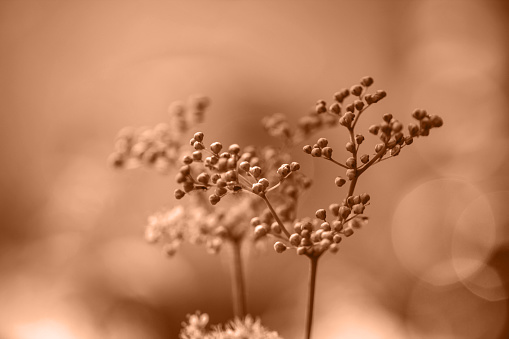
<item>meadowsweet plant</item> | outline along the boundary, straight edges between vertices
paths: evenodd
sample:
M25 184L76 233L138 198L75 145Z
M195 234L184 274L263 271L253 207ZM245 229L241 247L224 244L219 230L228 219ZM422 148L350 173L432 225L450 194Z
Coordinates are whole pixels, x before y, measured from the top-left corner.
M176 177L176 182L182 186L174 191L175 199L189 199L189 204L194 218L181 206L152 217L147 228L148 239L156 241L163 237L167 238L165 246L170 255L183 238L197 239L208 244L212 251L217 251L225 240L235 246L233 284L235 313L238 317L235 328L240 328L245 314L245 299L240 246L247 233L252 233L254 240L269 238L274 239L273 249L279 254L290 250L309 260L309 279L305 334L306 339L311 338L316 280L319 260L326 252L336 253L342 240L367 223L368 217L363 213L372 200L367 192L356 193L355 189L359 179L368 169L383 161L397 156L417 138L428 136L432 128L442 127L443 121L439 116L428 114L425 110L417 109L412 114L416 121L405 126L390 114L384 114L380 122L370 126L366 135L358 132L356 128L360 117L368 108L386 97L386 92L382 90L367 93L374 80L370 77L363 77L359 84L335 93L332 105L319 100L314 111L299 120L295 129L282 114L274 114L263 119L262 123L269 134L282 140L282 147L267 147L260 149L250 146L242 148L237 144L225 146L219 141L207 141L203 132L196 132L188 142L194 151L184 155ZM287 150L301 143L322 128L336 126L345 130L345 147L349 156L341 160L335 156L334 148L326 138L319 137L313 145L303 145L303 151L312 157L323 159L339 167L341 174L331 180L331 184L344 189L344 198L331 203L327 208L319 208L313 216L302 217L296 213L300 194L311 185L311 179L305 176L298 162L292 161ZM212 333L204 331L209 319L204 315L192 315L181 333L181 338L215 338ZM112 158L115 165L121 164L133 151L134 145L131 141L128 147L122 146ZM250 223L253 232L237 225L244 224L247 209L252 213ZM375 137L378 141L365 150L368 135ZM225 334L218 334L217 338L231 338ZM145 159L145 155L134 152L138 158ZM182 150L182 145L178 143L178 150Z

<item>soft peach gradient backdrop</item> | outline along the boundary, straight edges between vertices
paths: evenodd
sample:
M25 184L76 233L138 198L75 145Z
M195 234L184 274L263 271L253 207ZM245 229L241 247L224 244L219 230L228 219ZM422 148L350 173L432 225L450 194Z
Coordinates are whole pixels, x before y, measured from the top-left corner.
M151 125L165 120L168 103L200 92L214 101L203 129L210 138L242 144L269 143L258 121L265 115L280 111L296 119L322 98L330 100L332 93L368 75L375 77L375 87L387 90L388 96L365 116L359 127L365 128L388 111L407 123L414 108L422 107L443 117L446 124L397 158L379 165L362 179L358 189L372 194L371 225L343 243L340 253L323 258L318 277L315 338L504 338L508 336L509 250L508 110L508 6L502 1L158 1L25 1L0 1L0 126L2 163L0 180L1 222L0 251L0 337L16 339L175 338L185 315L199 309L210 314L212 323L224 322L231 317L228 271L224 255L208 256L202 247L184 246L173 259L164 258L158 248L145 243L142 236L147 215L163 206L175 205L173 176L164 177L148 171L115 172L105 165L117 130L126 125ZM246 253L249 309L267 325L289 339L303 336L307 263L289 252L279 256L270 251ZM304 172L322 177L303 201L303 216L338 199L338 192L332 183L339 170L325 162L316 162L296 152ZM337 129L322 133L339 149L347 137Z

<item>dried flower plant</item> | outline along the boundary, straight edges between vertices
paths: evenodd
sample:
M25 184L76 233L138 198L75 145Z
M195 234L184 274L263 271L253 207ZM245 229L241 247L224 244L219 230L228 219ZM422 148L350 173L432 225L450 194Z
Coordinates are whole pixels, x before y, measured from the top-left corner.
M269 135L282 139L283 147L243 148L234 143L225 148L218 140L207 145L203 132L195 132L189 143L195 151L184 156L175 181L182 186L174 192L175 198L180 200L190 195L189 204L152 216L147 227L147 237L151 242L163 239L165 251L172 255L181 241L186 240L195 243L205 243L212 252L217 252L225 241L233 246L233 283L235 315L241 319L246 316L245 289L242 270L241 245L248 234L246 217L251 213L254 241L269 237L275 239L274 250L279 254L291 249L296 253L309 259L309 283L305 338L311 338L316 280L319 258L326 252L336 253L343 238L353 235L355 230L366 224L368 219L363 213L371 201L368 193L354 194L359 179L368 169L380 162L397 156L417 138L428 136L431 129L443 126L442 119L421 109L415 110L412 115L417 121L407 126L407 133L402 123L389 114L383 115L382 121L369 127L368 132L379 139L371 152L360 152L366 136L356 131L358 120L366 110L387 96L384 90L366 93L373 82L372 77L365 77L357 84L334 94L334 101L329 107L323 99L317 102L315 111L299 120L296 128L292 128L284 115L277 114L264 118L262 122ZM345 198L315 212L315 216L300 218L296 215L300 193L311 186L311 180L302 173L300 164L292 161L286 150L300 143L322 128L339 125L347 130L348 139L344 147L350 155L342 161L333 156L335 150L326 138L318 138L315 144L303 146L303 151L313 157L326 160L341 168L345 175L334 178L334 185L338 187L348 186ZM122 166L133 157L139 163L167 169L182 151L181 134L174 138L167 128L159 128L137 134L121 135L111 162L118 167ZM238 208L220 207L227 196L233 196ZM188 124L180 124L177 131L186 133ZM217 338L203 331L203 338ZM182 338L198 338L189 334L181 334ZM205 100L194 107L206 108ZM181 109L176 116L182 119L183 114ZM166 166L158 165L162 158ZM243 322L238 319L236 329ZM354 97L348 104L347 97Z

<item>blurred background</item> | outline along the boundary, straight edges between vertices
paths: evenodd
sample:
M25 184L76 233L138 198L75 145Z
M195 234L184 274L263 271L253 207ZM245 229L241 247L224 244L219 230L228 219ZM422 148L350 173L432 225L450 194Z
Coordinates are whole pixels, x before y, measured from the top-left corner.
M174 175L164 176L148 170L116 171L106 165L117 131L124 126L154 125L168 120L167 105L196 93L208 95L213 101L202 130L212 139L242 144L270 144L259 122L263 116L281 111L293 121L307 113L319 98L331 101L334 92L357 83L363 75L375 77L374 89L385 89L389 96L369 111L360 123L361 130L378 121L383 113L391 113L407 124L411 112L418 107L443 116L445 124L394 159L378 165L361 179L357 191L371 193L370 224L343 243L338 254L324 256L318 271L314 338L509 338L508 304L509 282L509 158L508 78L509 6L505 1L167 1L20 1L0 0L0 130L2 162L0 181L0 338L24 339L139 338L176 338L184 316L197 310L209 313L213 324L232 319L231 298L226 253L209 256L203 247L184 245L173 258L164 257L159 247L147 244L143 237L147 216L164 206L173 207ZM304 326L307 261L290 253L279 255L269 250L245 252L249 311L286 338L301 338ZM302 200L302 217L339 199L345 193L332 185L339 168L296 152L302 171L319 179ZM340 128L320 133L340 150L348 136Z

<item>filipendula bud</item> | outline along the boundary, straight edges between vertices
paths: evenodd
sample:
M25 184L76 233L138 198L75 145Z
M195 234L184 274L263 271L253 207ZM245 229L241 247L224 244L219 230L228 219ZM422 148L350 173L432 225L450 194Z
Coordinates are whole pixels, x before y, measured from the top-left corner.
M362 94L363 88L361 85L355 85L351 87L350 90L351 93L356 96L360 96Z
M361 79L361 85L366 86L364 87L368 87L371 86L374 82L373 78L369 76L366 76Z
M326 218L326 213L325 209L318 209L315 213L316 218L323 220L327 219Z
M212 205L216 205L219 202L221 198L218 196L214 194L213 194L209 196L209 201Z
M320 138L319 140L318 138L317 145L321 148L323 148L327 146L328 144L328 140L325 138Z
M174 193L174 195L176 199L180 199L184 197L185 196L185 192L184 191L180 189L176 189Z
M369 155L365 154L363 154L360 158L361 162L364 164L368 163L369 161Z
M335 185L339 187L342 187L346 182L346 180L340 177L336 177L335 181Z
M194 135L194 137L195 141L202 142L204 137L204 133L200 132L196 132Z
M310 145L306 145L303 147L303 151L308 154L311 154L312 150L312 147Z
M222 144L219 142L215 142L211 144L210 148L213 153L218 154L220 152L222 148Z
M294 233L290 236L289 240L292 245L297 247L300 243L302 238L299 234L295 233Z
M322 149L322 153L323 157L328 158L326 159L331 159L333 151L334 150L330 147L325 147Z
M300 168L300 164L297 162L292 162L290 165L290 169L293 173L293 171L298 171Z
M286 245L281 242L280 243L279 241L274 244L274 248L277 253L283 253L287 249Z

